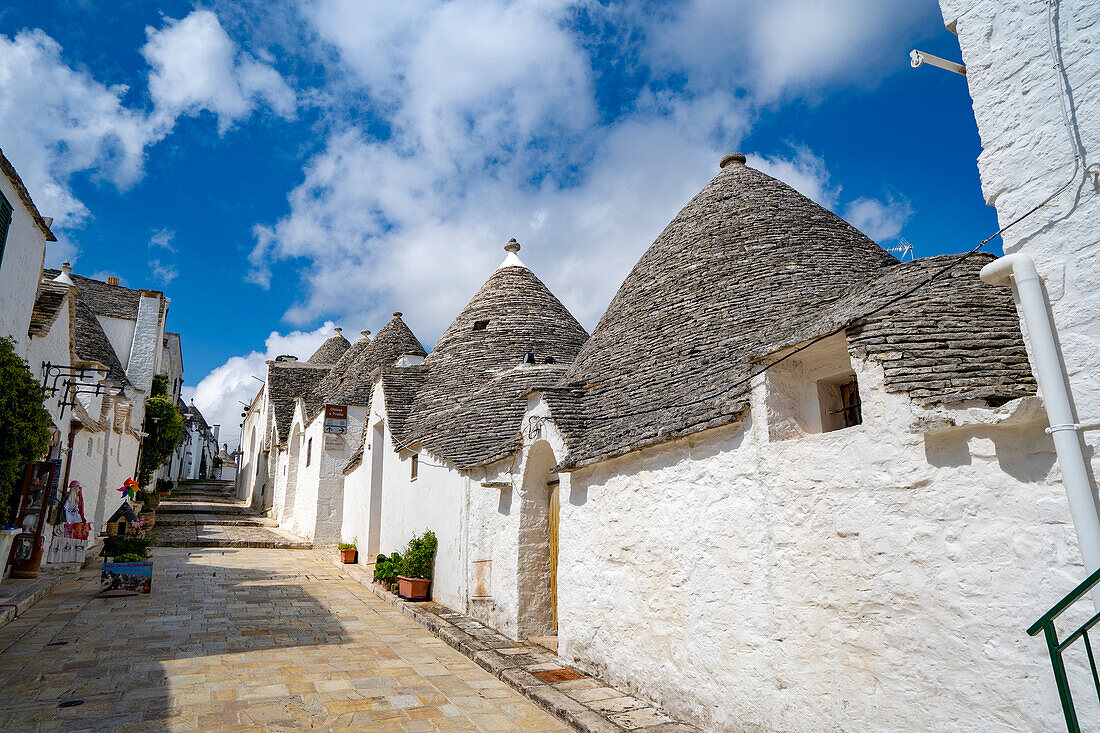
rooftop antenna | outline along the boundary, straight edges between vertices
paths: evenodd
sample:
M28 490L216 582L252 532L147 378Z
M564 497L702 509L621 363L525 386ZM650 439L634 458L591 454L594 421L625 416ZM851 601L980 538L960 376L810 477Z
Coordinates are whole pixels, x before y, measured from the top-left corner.
M897 244L886 249L897 256L900 262L905 262L907 257L911 261L915 258L913 245L902 236Z

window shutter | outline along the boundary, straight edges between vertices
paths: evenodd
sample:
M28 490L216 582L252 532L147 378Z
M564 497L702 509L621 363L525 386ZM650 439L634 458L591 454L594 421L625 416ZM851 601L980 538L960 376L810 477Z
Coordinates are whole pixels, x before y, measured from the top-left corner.
M12 219L13 208L1 192L0 194L0 264L2 264L6 243L7 237Z

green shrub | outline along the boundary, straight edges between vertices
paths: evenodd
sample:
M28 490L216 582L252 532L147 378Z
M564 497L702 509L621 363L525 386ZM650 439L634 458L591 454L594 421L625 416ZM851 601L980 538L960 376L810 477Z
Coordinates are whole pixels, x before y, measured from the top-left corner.
M422 536L412 538L409 542L399 568L401 575L414 578L431 579L432 575L435 554L437 547L437 538L431 530L426 530Z
M11 499L19 501L14 490L19 481L23 464L41 459L49 448L52 420L44 406L45 392L33 375L24 360L15 353L13 341L8 338L0 338L0 524L7 520L14 512Z
M127 553L113 557L115 562L143 562L147 561L147 557L136 553Z
M399 572L400 565L402 560L400 554L396 552L387 557L385 554L379 554L376 559L374 571L374 579L379 582L387 582L393 579Z
M355 542L348 543L344 542L340 542L338 545L338 549L343 550L353 549L357 549Z
M148 486L155 471L167 461L184 436L184 422L174 403L165 395L156 394L157 390L153 389L154 396L145 400L146 413L143 429L146 435L141 444L140 465L137 480L141 487Z
M117 561L128 562L140 562L148 559L148 549L152 542L148 538L138 535L121 535L123 536L108 537L104 539L103 555L107 557L114 557ZM137 559L121 560L122 557L133 557Z

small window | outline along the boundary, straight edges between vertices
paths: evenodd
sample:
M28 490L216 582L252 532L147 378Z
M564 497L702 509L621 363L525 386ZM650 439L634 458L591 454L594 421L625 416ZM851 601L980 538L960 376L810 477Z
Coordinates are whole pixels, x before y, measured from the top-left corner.
M418 473L419 455L414 453L411 458L411 480L415 481L418 477Z
M489 323L489 319L483 320L478 320L474 322L472 331L481 331L486 329Z
M851 373L838 377L818 381L818 391L822 413L822 433L856 426L862 424L861 406L858 388L854 373Z
M307 442L306 467L308 467L311 461L311 457L312 439L310 438Z
M0 192L0 263L2 263L7 237L12 220L13 209L5 197Z

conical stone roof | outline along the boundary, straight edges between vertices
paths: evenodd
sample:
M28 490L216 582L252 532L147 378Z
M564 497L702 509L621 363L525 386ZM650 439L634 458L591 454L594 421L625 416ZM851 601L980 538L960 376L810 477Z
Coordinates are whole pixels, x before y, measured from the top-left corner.
M580 324L546 286L516 256L519 247L513 240L506 248L510 255L484 284L439 339L418 370L416 390L410 408L400 404L387 392L388 411L409 415L403 435L394 435L404 443L419 439L432 450L461 467L468 467L494 452L486 447L517 435L523 410L500 410L502 394L522 408L523 398L512 394L516 378L498 379L512 370L525 371L521 379L525 385L550 386L561 378L562 366L571 363L589 336ZM501 385L499 399L492 399L483 390L492 389L491 384ZM522 366L526 355L532 353L536 366ZM558 366L546 368L548 362Z
M335 364L351 345L344 336L340 333L341 329L337 328L333 336L329 337L313 354L307 361L312 364L329 365Z
M840 294L846 287L865 281L896 260L851 225L783 183L744 164L744 155L727 155L718 174L676 216L634 266L556 393L547 396L572 426L570 463L608 456L704 427L732 421L747 404L747 394L727 394L723 388L746 377L749 358L761 331L770 331Z
M545 363L549 357L557 364L569 364L589 337L583 327L531 270L521 264L511 264L511 254L477 292L440 338L425 360L429 375L418 396L418 409L447 409L453 407L502 371L520 365L527 353L533 354L536 363Z
M364 406L369 404L373 383L370 375L380 367L391 365L402 355L426 356L426 351L408 326L402 321L400 313L394 313L392 318L377 334L373 340L363 337L350 348L321 383L320 391L327 403Z

